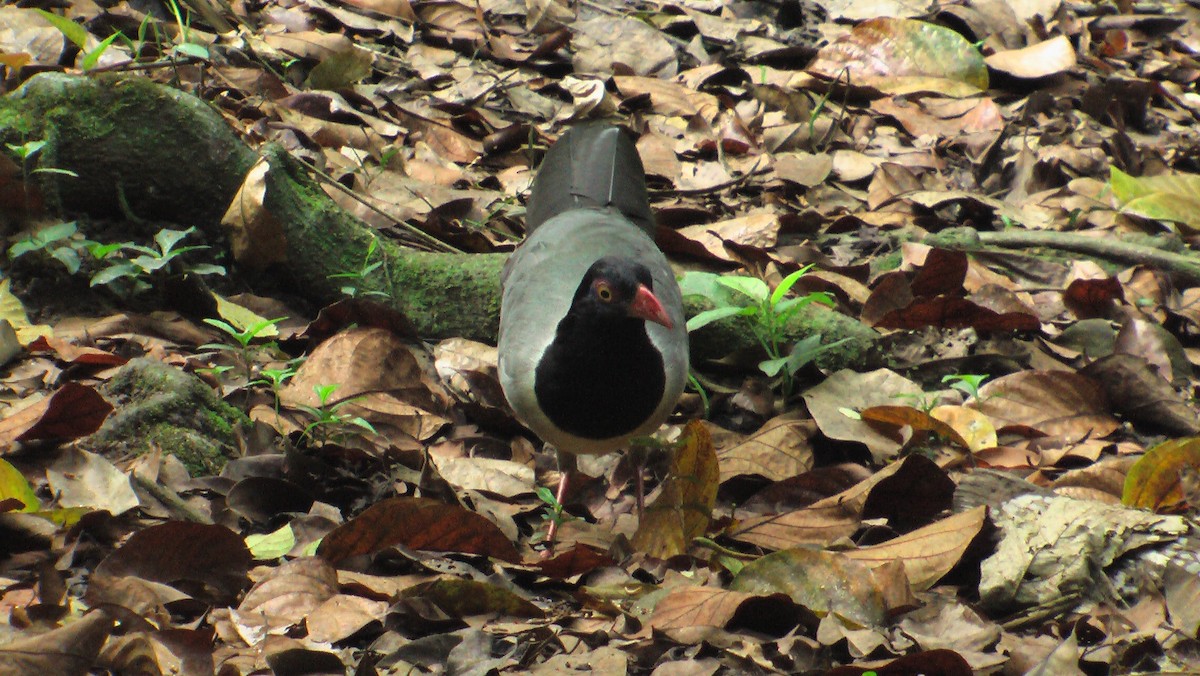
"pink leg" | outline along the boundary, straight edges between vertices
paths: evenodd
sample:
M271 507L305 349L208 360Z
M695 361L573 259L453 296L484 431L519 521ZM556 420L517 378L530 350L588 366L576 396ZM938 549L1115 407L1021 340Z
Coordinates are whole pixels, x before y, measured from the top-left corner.
M562 506L568 483L569 471L565 470L561 470L561 475L556 494L556 501ZM548 551L553 550L556 535L558 527L558 522L552 520L547 533L546 542Z

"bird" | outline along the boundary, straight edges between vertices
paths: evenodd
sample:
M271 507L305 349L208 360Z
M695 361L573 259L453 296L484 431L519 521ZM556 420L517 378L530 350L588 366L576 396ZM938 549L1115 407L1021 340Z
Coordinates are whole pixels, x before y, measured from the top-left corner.
M506 262L501 274L501 301L498 343L498 375L505 397L519 421L557 451L561 476L555 497L561 506L575 454L604 454L620 450L631 438L655 432L671 414L687 380L689 362L686 323L680 290L670 264L654 241L655 221L650 208L643 165L633 140L621 126L593 122L570 127L548 150L536 174L526 206L526 238ZM545 541L552 550L558 523L552 520ZM643 497L639 481L639 512Z

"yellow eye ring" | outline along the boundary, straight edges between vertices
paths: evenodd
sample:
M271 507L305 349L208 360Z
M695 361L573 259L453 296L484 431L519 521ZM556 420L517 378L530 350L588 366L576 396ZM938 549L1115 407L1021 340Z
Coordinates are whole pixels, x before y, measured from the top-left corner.
M601 301L610 302L613 298L613 292L609 285L605 283L601 283L596 286L596 295Z

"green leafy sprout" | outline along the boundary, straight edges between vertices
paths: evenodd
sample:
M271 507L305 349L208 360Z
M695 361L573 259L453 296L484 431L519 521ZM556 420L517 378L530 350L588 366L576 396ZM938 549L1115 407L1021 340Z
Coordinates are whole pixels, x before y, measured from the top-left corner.
M535 489L535 495L545 504L544 513L541 515L543 520L556 525L557 527L574 518L569 514L564 511L564 507L557 499L553 491L544 486L540 486Z
M948 374L942 378L941 382L949 384L951 388L956 389L977 400L981 400L979 391L982 384L989 376L988 374Z
M200 346L200 350L209 350L226 354L232 357L238 367L240 367L248 385L259 384L252 380L256 358L251 343L268 329L274 327L286 318L264 319L243 328L237 327L223 320L205 317L204 322L220 330L233 339L234 344L216 343L207 343ZM281 378L275 385L281 385L286 378ZM214 372L220 372L218 367ZM270 382L276 382L273 377ZM266 380L261 384L268 384Z
M337 434L345 433L351 427L357 427L376 435L377 433L373 426L364 418L339 411L340 409L362 398L356 397L334 402L331 398L338 384L315 385L313 390L318 395L318 406L299 406L300 409L312 416L313 420L303 429L301 436L314 444L323 445L331 438L330 433ZM321 432L319 440L317 432Z
M795 373L822 353L845 340L822 346L820 334L814 334L789 345L786 341L786 330L788 322L805 307L815 302L831 306L834 302L828 293L815 292L800 296L787 297L792 288L813 267L809 265L801 268L786 276L773 291L763 280L755 277L694 272L686 273L679 281L684 295L700 295L710 300L715 307L697 314L688 321L687 330L691 332L723 319L738 316L748 319L750 329L768 357L758 365L760 369L767 377L779 379L784 395L790 394Z
M342 293L351 299L360 296L366 296L389 297L386 292L375 290L362 290L361 288L368 276L383 264L382 260L370 262L378 247L378 240L372 238L359 269L327 275L329 279L344 279L350 281L339 289Z
M133 285L132 291L136 293L151 287L147 280L169 274L174 271L183 271L199 275L225 274L225 267L213 264L197 264L184 266L180 260L181 256L190 252L208 249L207 245L178 246L181 241L195 231L194 227L185 230L161 229L154 237L155 248L129 242L101 245L92 249L92 253L98 258L111 261L108 266L91 277L91 286L119 284L124 281Z

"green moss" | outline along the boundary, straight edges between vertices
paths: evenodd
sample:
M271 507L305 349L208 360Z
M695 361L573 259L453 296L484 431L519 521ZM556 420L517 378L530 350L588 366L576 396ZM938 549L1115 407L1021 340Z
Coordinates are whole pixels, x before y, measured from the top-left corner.
M86 443L101 452L140 454L158 448L180 458L194 475L211 474L220 470L235 447L239 428L248 430L250 422L242 413L222 400L199 379L176 368L147 359L132 360L103 387L103 392L115 406L115 411Z
M228 460L222 446L216 443L210 438L193 430L166 423L162 423L146 429L146 437L166 453L179 459L188 470L191 476L209 476L219 473Z
M43 172L37 177L48 202L65 211L86 211L94 216L130 217L215 226L255 157L208 104L184 92L161 86L141 76L121 74L91 78L44 72L30 79L14 92L0 100L0 139L43 140L48 142L38 159L39 166L70 168L78 177Z

